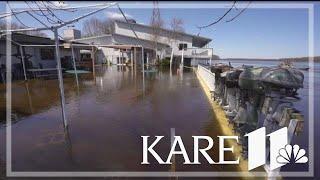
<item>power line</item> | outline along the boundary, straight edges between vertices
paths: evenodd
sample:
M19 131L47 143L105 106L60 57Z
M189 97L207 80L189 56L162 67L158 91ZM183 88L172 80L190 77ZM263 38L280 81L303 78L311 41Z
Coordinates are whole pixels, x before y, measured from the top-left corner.
M250 1L245 8L240 11L237 15L230 19L225 22L230 22L237 18L239 16L248 8L251 3L251 1Z
M11 12L19 23L23 25L25 27L30 28L30 27L24 24L17 16L13 11L8 1L7 0L7 4Z
M236 3L236 1L234 1L233 5L225 12L223 16L222 16L216 21L207 25L203 26L198 26L199 29L206 28L218 23L219 22L232 10Z
M41 3L46 7L44 8L48 9L48 11L51 15L57 19L59 23L64 22L63 20L59 18L56 14L55 15L49 6L47 6L47 4L45 2L41 1Z
M55 29L55 30L73 23L77 22L82 19L91 15L99 12L106 9L107 8L115 5L118 3L113 2L111 3L107 3L99 5L99 6L101 6L99 9L92 11L81 16L63 23L56 25L53 26L49 28L45 27L32 28L18 29L0 30L0 32L22 32L33 31L50 30ZM94 5L97 6L98 6L98 5Z
M219 22L228 14L230 13L232 9L240 10L236 7L236 1L234 1L233 5L228 9L229 10L225 12L223 16L222 16L216 21L205 26L197 26L199 30L198 34L196 35L199 36L202 29L205 28L206 28L218 23ZM227 23L231 22L241 15L249 6L251 3L251 1L249 1L246 7L241 10L237 15L230 19L225 21Z
M44 13L45 10L38 6L39 5L35 2L32 3L35 3L38 8L39 9L35 9L31 7L27 1L25 1L25 2L31 10L33 12L37 15L40 16L45 17L49 23L53 24L55 23L52 19L47 16L49 15ZM39 11L42 13L37 13L37 11Z
M47 21L52 24L57 24L60 22L55 21L47 16L49 16L49 14L45 14L43 10L42 9L41 5L39 5L37 1L33 1L33 4L34 2L44 17L46 17ZM47 8L46 9L49 11Z

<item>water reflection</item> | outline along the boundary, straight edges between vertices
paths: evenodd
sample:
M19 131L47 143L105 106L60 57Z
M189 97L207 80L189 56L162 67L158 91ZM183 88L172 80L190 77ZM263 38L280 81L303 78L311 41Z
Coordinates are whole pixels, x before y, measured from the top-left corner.
M31 80L26 84L22 82L15 82L12 86L12 106L13 112L19 114L18 121L12 127L13 140L12 145L13 170L18 171L234 171L238 169L234 166L216 166L205 163L195 166L184 166L182 156L173 157L175 163L171 165L160 165L151 158L150 165L141 165L142 157L142 140L141 136L146 135L150 136L165 135L164 141L157 145L156 150L164 160L169 154L171 129L175 128L175 134L182 137L191 158L193 145L192 135L208 135L214 137L215 142L218 142L216 136L221 134L210 105L192 70L184 69L183 75L176 69L160 69L155 72L142 73L142 69L122 66L106 67L97 67L95 79L91 74L79 75L79 86L77 86L73 76L64 78L66 102L66 112L69 123L69 129L64 129L61 115L58 80ZM4 144L5 128L0 128L0 143ZM216 148L209 153L213 157L218 157ZM1 99L1 109L5 109L5 100ZM203 143L199 146L205 148L207 144ZM0 87L1 93L6 92ZM200 161L207 162L201 157ZM5 154L1 148L1 154Z
M182 165L182 157L175 157L175 164L166 166L158 165L153 158L149 166L141 165L142 155L142 134L151 136L160 135L166 136L165 140L157 146L157 150L164 160L168 154L170 146L170 129L175 127L175 133L185 139L185 147L191 150L193 146L192 135L203 135L208 133L204 125L211 121L212 113L206 97L199 86L198 81L192 71L185 70L183 77L176 70L163 69L143 74L142 69L123 67L103 67L97 67L95 79L91 74L79 75L79 87L73 77L75 76L66 77L64 81L66 100L66 110L69 123L69 129L64 129L61 114L59 93L57 80L31 80L26 84L22 82L13 82L12 110L19 115L18 120L12 127L13 139L12 143L13 155L13 169L19 171L78 171L82 170L89 171L158 171L215 170L216 168L207 164L191 167ZM0 132L5 130L1 127ZM191 156L193 151L188 152Z

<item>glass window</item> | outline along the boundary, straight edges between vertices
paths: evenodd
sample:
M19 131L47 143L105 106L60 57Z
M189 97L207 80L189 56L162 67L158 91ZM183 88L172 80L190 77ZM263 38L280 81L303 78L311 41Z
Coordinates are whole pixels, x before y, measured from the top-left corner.
M186 50L187 48L187 44L184 43L180 43L179 46L179 50L183 50L182 49Z
M41 48L40 50L40 54L41 60L54 60L54 49L45 48Z

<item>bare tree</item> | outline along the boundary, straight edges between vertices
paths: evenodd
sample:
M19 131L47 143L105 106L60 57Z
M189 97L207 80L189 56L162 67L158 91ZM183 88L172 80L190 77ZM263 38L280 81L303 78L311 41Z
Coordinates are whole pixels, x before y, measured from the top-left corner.
M181 18L177 18L175 17L171 20L170 24L170 28L172 31L168 37L169 37L169 43L175 42L179 37L179 33L184 32L185 32L184 27L183 28L184 23L182 19Z
M104 20L101 20L97 18L93 17L89 19L85 21L84 20L83 27L83 32L85 37L91 36L95 36L99 35L108 34L112 33L112 21L108 19Z
M180 32L184 32L185 30L183 26L184 26L184 22L181 18L177 18L175 17L171 20L170 25L170 26L173 31Z
M23 34L31 35L34 36L47 37L49 36L45 33L41 31L26 31L24 32L20 32ZM11 25L11 29L21 29L25 27L21 26L14 22L12 22ZM5 30L6 28L6 22L2 20L0 22L0 30Z

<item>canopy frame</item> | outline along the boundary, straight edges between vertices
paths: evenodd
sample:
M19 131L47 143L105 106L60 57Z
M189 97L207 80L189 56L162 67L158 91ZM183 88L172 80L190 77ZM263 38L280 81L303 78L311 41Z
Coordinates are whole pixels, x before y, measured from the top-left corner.
M58 30L63 27L73 23L77 22L82 19L96 13L106 9L117 4L117 3L113 2L111 3L102 4L102 7L98 8L98 9L85 14L69 21L63 22L59 24L50 27L46 25L45 26L45 27L18 29L12 29L0 30L1 33L7 34L11 35L12 32L24 32L33 31L50 30L54 33L55 47L56 51L55 51L58 68L57 67L58 75L59 85L62 113L63 123L65 128L69 127L68 126L67 119L65 111L65 102L64 89L62 71L61 67L60 54L60 48ZM4 16L0 16L1 18L4 17L8 17L13 15L15 16L17 12L15 11L11 11L11 13L4 14ZM20 13L29 12L27 11L21 11ZM22 54L21 54L21 58L24 55ZM26 75L24 70L25 79ZM38 21L37 17L36 20ZM20 52L21 53L21 49Z

